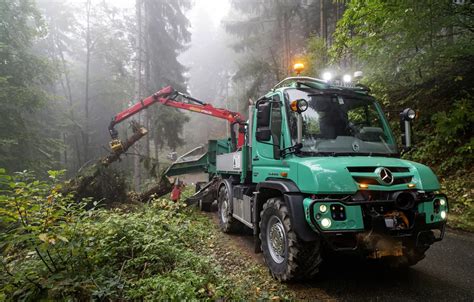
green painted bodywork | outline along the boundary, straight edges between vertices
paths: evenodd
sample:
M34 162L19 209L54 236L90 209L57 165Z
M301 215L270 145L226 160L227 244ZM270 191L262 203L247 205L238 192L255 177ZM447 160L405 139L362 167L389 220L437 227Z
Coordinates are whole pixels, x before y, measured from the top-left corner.
M313 230L318 231L318 230L329 231L351 230L354 231L360 230L364 230L363 218L362 213L361 207L357 205L351 206L344 205L338 202L319 202L314 205L314 220L318 223L317 227L312 224L310 217L310 210L309 210L312 199L306 197L303 202L305 213L306 220ZM345 206L346 219L343 221L338 221L332 220L331 215L331 205ZM321 220L325 218L331 219L331 223L330 227L326 228L321 226ZM319 207L324 204L327 208L326 212L323 213L319 211Z
M409 173L394 173L395 178L400 177L413 176L411 183L416 184L413 189L429 191L439 190L440 186L436 176L429 167L410 161L392 157L374 156L336 156L302 157L292 154L284 158L274 159L273 146L267 143L257 142L253 130L252 165L252 179L254 183L262 182L270 178L281 178L281 172L289 173L286 178L294 182L303 193L312 194L354 194L360 189L352 176L359 176L376 177L375 173L350 173L347 167L404 167L409 169ZM282 102L282 134L280 147L285 148L293 145L288 125L286 107ZM368 190L395 191L407 189L407 183L389 186L381 185L369 185ZM267 97L278 94L281 100L284 100L283 92L286 88L281 88L272 93L268 94ZM383 125L389 129L388 123L384 118ZM256 125L256 115L254 115L254 125ZM390 135L390 141L394 136Z
M448 214L448 204L446 200L447 199L442 196L437 196L431 201L424 202L419 204L418 207L418 211L421 213L425 213L426 217L425 222L428 224L435 223L443 221L441 217L441 212L444 211ZM438 213L435 212L434 207L434 200L436 200L437 199L443 199L446 201L445 205L440 205L440 209Z

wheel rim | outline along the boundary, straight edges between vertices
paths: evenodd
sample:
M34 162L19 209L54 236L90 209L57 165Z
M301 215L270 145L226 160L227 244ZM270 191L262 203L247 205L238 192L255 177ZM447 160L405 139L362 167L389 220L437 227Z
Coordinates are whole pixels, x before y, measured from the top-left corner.
M220 212L221 218L223 223L227 223L228 221L227 213L228 211L228 201L226 195L224 198L224 195L221 204L221 214ZM225 190L224 189L224 194L228 193Z
M276 216L272 216L269 220L267 226L267 241L268 249L272 258L274 262L278 263L282 263L285 259L285 254L287 243L287 239L285 230L282 221Z

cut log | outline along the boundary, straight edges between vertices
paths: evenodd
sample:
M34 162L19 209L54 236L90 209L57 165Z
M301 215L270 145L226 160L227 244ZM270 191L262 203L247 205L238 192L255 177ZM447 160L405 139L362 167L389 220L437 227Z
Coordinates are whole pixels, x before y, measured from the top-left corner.
M172 190L173 185L171 183L165 175L162 175L158 184L154 186L145 192L139 195L139 197L140 201L145 202L149 200L153 197L157 198L165 195L170 193Z
M92 165L80 171L77 176L67 181L63 187L62 194L73 193L77 201L87 197L91 197L95 200L101 200L106 203L127 202L131 200L130 196L135 196L134 201L138 195L138 201L145 202L154 197L160 197L171 192L172 186L166 176L162 175L157 184L145 192L140 194L127 194L126 189L126 184L124 179L119 173L108 168L109 165L119 160L121 155L125 153L139 140L148 133L144 127L134 127L134 132L132 136L122 143L122 147L119 151L113 152L102 158Z
M132 146L139 140L144 136L146 135L148 131L145 128L141 127L136 131L135 131L133 135L124 142L122 144L122 148L120 151L114 152L106 156L100 160L100 163L105 166L107 166L116 161L120 159L120 156L126 152Z

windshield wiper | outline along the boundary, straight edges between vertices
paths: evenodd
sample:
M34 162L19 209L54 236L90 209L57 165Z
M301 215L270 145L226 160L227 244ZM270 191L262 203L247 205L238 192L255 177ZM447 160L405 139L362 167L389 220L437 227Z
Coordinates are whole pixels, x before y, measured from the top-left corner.
M358 152L357 153L353 152L344 152L324 151L301 151L302 156L303 155L310 156L329 156L333 157L346 156L377 156L394 157L398 154L395 153L384 153L366 152L362 153Z

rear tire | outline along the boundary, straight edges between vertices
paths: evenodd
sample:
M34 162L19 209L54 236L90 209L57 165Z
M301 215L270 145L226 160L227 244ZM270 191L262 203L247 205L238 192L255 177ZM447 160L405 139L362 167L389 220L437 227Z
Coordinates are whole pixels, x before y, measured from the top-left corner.
M263 252L264 259L273 277L280 281L285 281L307 279L314 277L319 271L319 267L322 261L320 241L305 242L298 238L294 230L287 207L280 197L270 198L263 206L260 216L260 232L261 248Z
M218 197L218 207L219 225L222 232L227 233L235 233L240 232L242 228L242 224L238 221L232 216L231 207L231 202L230 195L228 191L227 186L223 185L219 188Z

